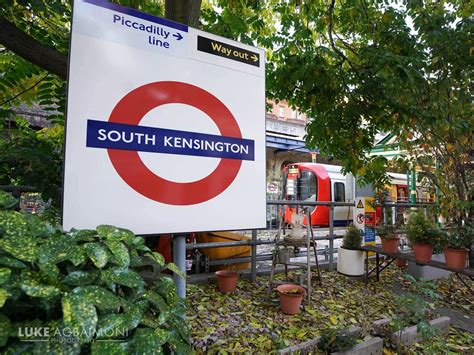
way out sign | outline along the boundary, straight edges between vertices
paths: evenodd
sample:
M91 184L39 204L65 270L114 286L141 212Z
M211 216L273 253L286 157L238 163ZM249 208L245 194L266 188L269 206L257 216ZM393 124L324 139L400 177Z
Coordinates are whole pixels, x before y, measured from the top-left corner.
M175 233L198 231L264 228L266 215L264 52L260 49L232 41L176 23L102 0L78 0L74 2L69 72L63 214L63 229L95 228L98 224L111 224L130 229L139 234Z

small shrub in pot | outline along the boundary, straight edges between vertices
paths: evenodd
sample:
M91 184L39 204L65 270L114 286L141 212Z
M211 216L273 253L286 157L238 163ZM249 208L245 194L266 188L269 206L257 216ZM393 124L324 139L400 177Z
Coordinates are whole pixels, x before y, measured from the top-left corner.
M382 251L390 253L394 253L394 254L398 252L398 246L399 238L396 232L396 225L384 225L377 228L377 232L381 239L382 243Z
M360 230L353 226L349 226L343 240L342 246L338 250L337 271L345 275L352 276L360 276L364 274L364 255L363 251L357 249L362 245L362 234Z
M452 231L446 235L446 245L444 249L445 261L447 266L453 268L457 269L461 269L465 267L468 255L468 251L473 241L473 237L474 229L469 225L464 225L456 231Z
M421 262L429 262L431 259L433 251L433 245L439 244L443 238L443 233L435 224L424 215L423 211L421 210L410 215L407 225L407 238L412 245L416 261Z
M361 246L362 240L362 235L361 231L354 226L349 226L345 235L343 239L342 248L349 250L356 250Z

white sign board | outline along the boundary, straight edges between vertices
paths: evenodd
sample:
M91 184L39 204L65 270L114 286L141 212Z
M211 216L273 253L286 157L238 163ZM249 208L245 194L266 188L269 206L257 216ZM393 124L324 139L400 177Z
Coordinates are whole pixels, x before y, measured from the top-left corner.
M74 0L68 90L63 215L63 229L95 228L98 224L111 224L130 229L138 234L175 233L198 231L264 228L266 220L264 51L176 23L102 0Z

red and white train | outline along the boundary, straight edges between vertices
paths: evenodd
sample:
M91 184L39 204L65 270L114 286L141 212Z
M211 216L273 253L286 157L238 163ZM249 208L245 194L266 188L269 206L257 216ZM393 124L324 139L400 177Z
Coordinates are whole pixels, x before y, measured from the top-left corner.
M283 189L286 200L311 201L326 202L330 201L339 202L354 202L356 197L363 196L369 197L375 194L370 186L360 187L356 185L356 180L352 174L342 174L340 166L327 165L314 163L295 163L286 166L284 170ZM393 173L389 173L390 181L390 196L391 200L399 202L408 202L408 197L407 178L405 174ZM353 207L345 206L338 206L334 208L334 226L346 226L352 222L353 216ZM314 226L329 226L329 208L326 206L317 206L312 209L311 216L311 224ZM291 220L291 215L296 209L287 207L285 210L285 222L289 223ZM432 199L427 193L417 185L417 195L428 199Z

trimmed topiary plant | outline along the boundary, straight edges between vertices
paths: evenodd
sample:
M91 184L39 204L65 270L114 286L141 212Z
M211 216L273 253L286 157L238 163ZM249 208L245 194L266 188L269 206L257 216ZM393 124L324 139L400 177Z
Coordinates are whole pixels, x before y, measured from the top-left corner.
M364 274L364 256L363 251L357 249L361 246L363 237L360 230L353 226L349 226L343 239L342 246L338 248L337 271L345 275L350 276L360 276Z
M144 243L144 239L127 230L106 225L99 226L96 230L83 230L66 233L33 215L3 209L0 213L0 353L32 352L37 353L153 353L168 352L185 353L190 351L188 326L185 315L186 309L183 300L178 297L173 280L159 271L167 269L180 274L175 264L165 264L163 256L150 250ZM148 282L141 276L141 272L152 268L158 276ZM10 198L0 191L0 206L14 206L2 201Z
M356 250L361 246L362 240L362 235L361 231L354 226L349 226L347 229L346 233L343 238L343 241L342 246L344 249L351 250Z

